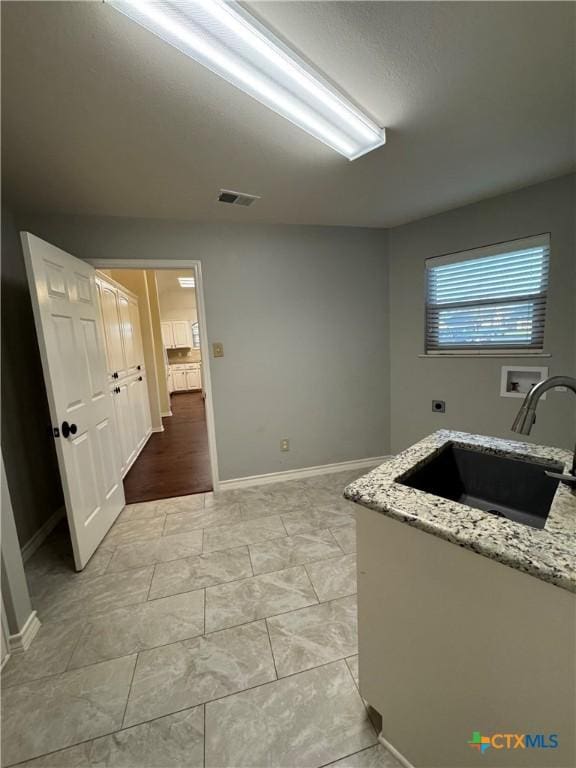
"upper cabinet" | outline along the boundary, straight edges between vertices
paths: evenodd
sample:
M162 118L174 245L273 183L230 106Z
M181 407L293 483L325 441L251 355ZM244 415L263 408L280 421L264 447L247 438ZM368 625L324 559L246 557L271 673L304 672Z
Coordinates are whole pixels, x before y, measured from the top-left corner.
M122 339L122 332L117 288L97 277L96 284L99 295L103 322L108 374L111 375L115 372L124 372L125 366L125 360Z
M192 328L192 324L186 320L177 320L173 321L163 321L161 324L162 336L164 345L166 349L179 348L194 348L194 342Z
M174 337L174 343L176 347L192 347L192 339L191 324L186 321L174 321L172 322Z
M110 388L114 403L116 423L118 428L118 448L120 455L120 469L123 478L139 454L152 430L149 399L143 349L138 299L133 293L101 273L97 273L96 282L100 302Z
M168 322L161 322L161 329L163 344L166 349L174 348L175 344L174 343L173 327L171 322L167 321Z
M101 305L108 371L111 378L115 380L122 378L142 369L144 364L139 312L137 298L128 291L112 281L107 280L104 276L98 275L96 281Z

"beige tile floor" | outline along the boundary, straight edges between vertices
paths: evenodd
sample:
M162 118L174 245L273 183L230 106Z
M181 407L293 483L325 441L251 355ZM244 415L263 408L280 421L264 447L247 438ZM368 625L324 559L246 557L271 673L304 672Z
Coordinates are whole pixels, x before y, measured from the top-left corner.
M26 566L31 593L43 624L29 652L11 658L2 673L2 764L56 768L107 766L114 768L315 768L332 764L345 768L398 768L399 764L377 742L376 731L357 688L356 568L353 505L342 499L342 490L358 473L340 472L299 481L127 506L84 572L73 573L69 542L64 525L54 533Z

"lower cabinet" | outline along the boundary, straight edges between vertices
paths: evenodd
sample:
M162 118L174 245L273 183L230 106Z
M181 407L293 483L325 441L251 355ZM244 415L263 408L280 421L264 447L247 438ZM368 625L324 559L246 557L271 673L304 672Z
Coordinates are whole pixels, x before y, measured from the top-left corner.
M186 370L174 370L172 373L172 381L173 391L183 391L187 389L186 374Z
M186 372L186 379L187 389L201 389L201 382L200 371L197 367L196 369L191 369Z
M146 379L141 375L132 380L129 386L131 391L130 400L135 422L135 432L136 446L138 451L143 447L151 431L151 420Z
M170 376L171 382L170 391L173 392L201 389L202 385L201 370L199 364L183 364L181 365L174 365L170 366Z
M145 375L140 374L120 381L113 386L112 392L118 429L119 445L119 451L121 458L121 471L122 477L126 474L144 446L151 431L151 420Z

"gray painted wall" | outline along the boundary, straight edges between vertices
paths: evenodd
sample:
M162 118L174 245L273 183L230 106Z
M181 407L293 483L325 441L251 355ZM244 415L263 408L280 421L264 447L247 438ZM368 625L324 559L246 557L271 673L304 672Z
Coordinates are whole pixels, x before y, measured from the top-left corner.
M389 230L390 329L391 381L391 450L397 452L438 428L451 428L514 439L509 427L522 400L499 397L501 365L549 365L550 374L576 374L576 277L574 176L570 175ZM458 358L448 359L420 358L424 342L424 260L429 257L549 231L551 235L551 257L550 288L544 349L552 356L535 360L517 357L504 359ZM570 448L574 442L576 401L571 393L552 392L539 406L538 419L529 440ZM431 412L432 398L447 400L446 414Z
M375 456L388 452L389 421L386 232L361 228L205 225L149 220L61 216L25 216L18 225L82 258L201 259L204 278L209 339L224 343L225 357L211 362L220 477L226 479ZM291 452L281 454L278 443L286 436L291 441Z
M1 459L1 526L2 530L1 553L1 577L3 610L5 610L9 634L14 635L21 632L30 616L32 609L20 551L16 525L16 516L13 511L3 459Z
M2 374L1 378L2 418L1 438L5 467L20 545L25 545L38 530L64 503L53 439L49 431L51 423L36 335L30 297L18 232L12 214L3 208L2 214L1 337Z
M390 230L318 227L201 225L179 222L67 216L21 215L17 224L83 258L201 259L204 268L209 339L225 343L225 358L211 361L220 470L223 479L379 455L403 448L436 429L446 427L513 438L509 428L520 401L499 396L500 366L507 363L530 364L531 359L422 359L424 312L424 258L546 231L552 232L552 263L546 349L552 356L533 363L549 365L551 373L576 373L576 268L574 226L574 176L565 177ZM62 504L53 446L44 428L50 423L45 396L36 384L42 377L22 256L16 233L8 214L3 224L2 327L3 381L2 443L21 544ZM576 410L571 393L551 393L541 407L532 440L570 447L574 438ZM431 413L432 397L447 400L446 415ZM281 454L278 440L289 437L293 450Z

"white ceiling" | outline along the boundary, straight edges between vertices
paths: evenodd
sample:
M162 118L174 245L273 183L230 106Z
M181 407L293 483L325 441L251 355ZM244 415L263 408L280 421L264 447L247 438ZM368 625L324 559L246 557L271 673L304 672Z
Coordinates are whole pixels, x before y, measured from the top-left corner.
M194 277L195 275L194 270L159 270L155 271L158 290L159 293L165 293L169 291L174 291L178 290L185 291L193 296L195 292L194 289L184 288L181 287L178 282L178 277Z
M199 220L390 226L559 175L574 168L575 103L574 80L574 3L526 2L259 2L248 5L259 17L389 130L387 146L351 163L234 88L101 2L2 2L4 194L13 204L41 211ZM249 210L214 202L220 186L263 196Z

